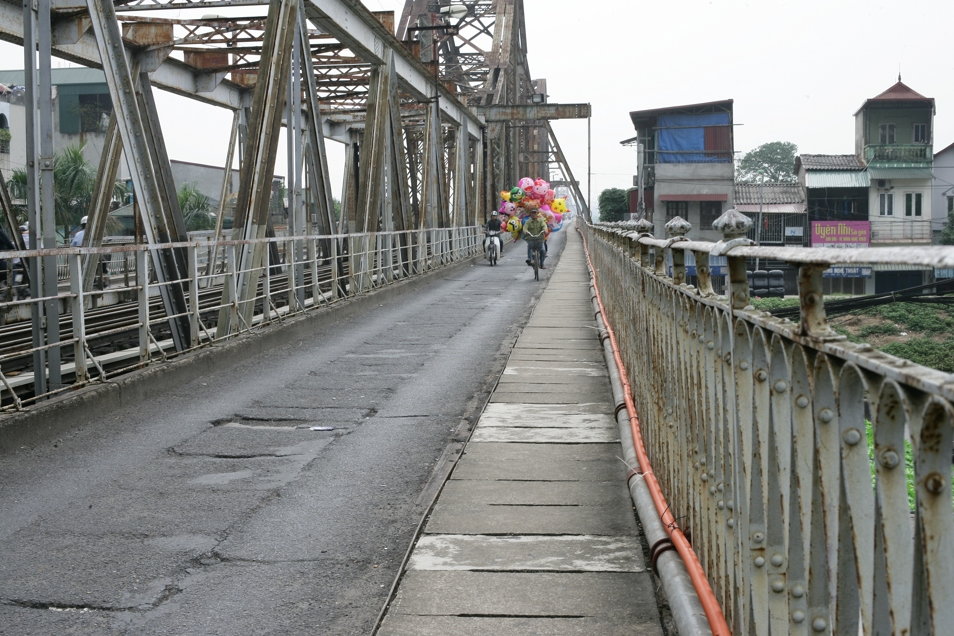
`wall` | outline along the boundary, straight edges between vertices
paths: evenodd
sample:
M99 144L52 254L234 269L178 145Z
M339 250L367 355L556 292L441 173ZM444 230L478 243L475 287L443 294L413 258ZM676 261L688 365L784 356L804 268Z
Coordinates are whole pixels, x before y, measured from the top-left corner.
M933 166L934 182L932 189L932 228L933 232L940 232L947 223L948 196L954 196L954 157L954 145L938 153L935 157Z
M666 203L659 198L663 195L696 194L724 194L728 198L723 204L723 211L734 207L734 163L689 163L685 164L655 164L656 176L654 195L654 212L655 236L662 238L666 238ZM688 206L689 210L689 222L694 226L688 236L695 239L710 240L720 240L723 236L709 228L701 229L699 221L699 202L690 201Z

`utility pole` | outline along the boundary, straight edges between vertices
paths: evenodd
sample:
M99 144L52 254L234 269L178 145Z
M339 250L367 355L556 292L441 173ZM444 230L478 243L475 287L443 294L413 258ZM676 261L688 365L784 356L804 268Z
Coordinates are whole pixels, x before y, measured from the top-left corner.
M756 226L755 241L757 246L760 245L761 230L763 221L764 182L765 175L763 170L760 170L759 173L761 177L760 186L760 197L758 221ZM759 257L756 257L755 270L759 270Z

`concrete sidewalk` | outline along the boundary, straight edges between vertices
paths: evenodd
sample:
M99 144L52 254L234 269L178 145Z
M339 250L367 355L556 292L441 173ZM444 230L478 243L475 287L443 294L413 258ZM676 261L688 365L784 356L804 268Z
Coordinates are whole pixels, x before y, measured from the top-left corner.
M645 562L626 482L627 469L622 461L612 395L590 298L588 274L580 235L572 229L567 235L567 244L529 323L517 341L500 382L426 524L379 631L378 636L470 636L547 635L656 636L662 634L652 579Z

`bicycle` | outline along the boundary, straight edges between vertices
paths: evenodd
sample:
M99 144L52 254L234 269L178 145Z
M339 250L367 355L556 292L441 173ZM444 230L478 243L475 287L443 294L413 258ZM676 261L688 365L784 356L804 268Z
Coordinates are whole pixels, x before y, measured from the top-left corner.
M531 264L533 268L535 280L539 281L539 271L541 267L541 252L543 249L544 238L542 233L536 236L526 233L524 239L528 244L531 254Z

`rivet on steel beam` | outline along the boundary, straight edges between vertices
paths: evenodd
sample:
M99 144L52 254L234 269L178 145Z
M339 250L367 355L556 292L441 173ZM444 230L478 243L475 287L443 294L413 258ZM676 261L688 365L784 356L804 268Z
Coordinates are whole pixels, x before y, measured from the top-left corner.
M705 482L706 481L708 481L708 475L705 473L704 472L701 476L701 480Z
M714 350L715 346L714 342L710 341L706 344L708 350Z
M717 485L717 489L719 492L723 492L724 490L724 484L721 483Z
M724 502L723 500L719 500L717 503L717 508L721 510L723 510L725 506Z
M830 423L834 418L834 414L832 410L828 408L824 408L819 411L818 416L819 420L826 424Z
M761 369L760 370L756 372L755 376L758 381L763 382L767 379L768 375L766 371Z
M925 478L925 486L929 493L936 495L942 494L944 487L944 479L938 472L932 472Z
M796 584L791 591L791 595L795 598L800 598L804 596L805 590L803 586Z
M823 618L820 617L815 619L812 623L812 627L815 632L824 632L827 628L827 621Z
M739 368L744 371L749 369L749 363L744 360L739 363Z
M803 611L797 610L792 613L792 621L798 624L802 623L805 619L805 615Z
M858 444L862 438L860 431L857 429L853 428L848 430L843 434L843 438L846 444L853 446Z
M709 493L714 496L716 491L714 487L710 487L709 489Z
M706 465L707 461L707 459L706 457L702 457L700 461L701 465Z
M773 566L777 567L781 567L784 562L783 556L779 554L776 554L771 557L771 562Z
M763 557L759 556L754 559L754 565L759 568L763 567L765 563L765 559Z
M807 397L801 394L796 400L796 405L801 408L805 408L809 405L809 401Z
M755 543L761 543L764 539L764 534L761 532L758 532L754 533L752 538Z
M774 385L774 390L778 393L784 393L788 387L787 383L783 380L778 380Z
M726 507L730 510L734 510L734 502L733 500L729 500L726 505Z
M730 528L734 528L735 524L734 521L735 520L731 518L727 520L727 526Z
M896 468L900 463L900 458L898 453L893 449L887 449L881 452L879 459L882 466L889 469Z
M776 593L782 593L785 589L785 584L783 580L777 580L772 583L772 590Z

